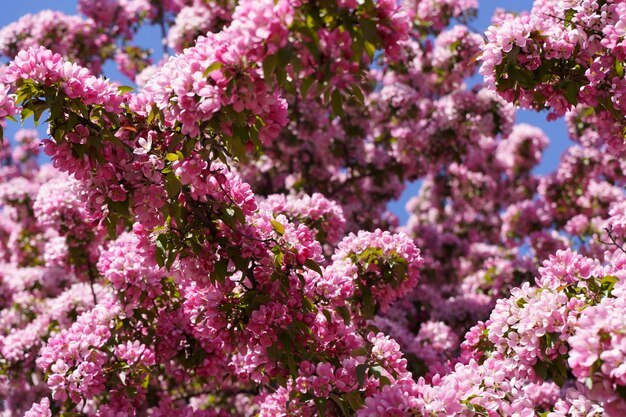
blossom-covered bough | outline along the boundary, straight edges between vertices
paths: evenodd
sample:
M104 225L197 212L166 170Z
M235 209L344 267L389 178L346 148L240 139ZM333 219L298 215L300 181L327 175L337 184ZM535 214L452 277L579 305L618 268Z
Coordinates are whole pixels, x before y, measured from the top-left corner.
M626 409L626 266L623 140L623 1L537 1L529 15L497 13L485 39L465 26L478 7L474 1L430 1L168 0L80 0L78 17L48 11L26 16L0 31L0 49L11 61L0 70L0 119L48 119L48 137L40 140L36 131L22 130L0 147L0 411L7 416L463 416L622 416ZM549 141L539 128L515 123L513 103L536 109L551 107L555 118L565 115L575 144L564 155L556 171L543 177L532 173ZM401 227L384 206L403 191L406 181L422 180L419 194L409 202L409 223ZM156 24L163 32L163 61L152 65L147 51L133 42L138 28ZM100 76L108 59L139 86L136 91ZM467 88L463 81L475 73L480 60L487 84ZM40 148L52 163L39 165Z

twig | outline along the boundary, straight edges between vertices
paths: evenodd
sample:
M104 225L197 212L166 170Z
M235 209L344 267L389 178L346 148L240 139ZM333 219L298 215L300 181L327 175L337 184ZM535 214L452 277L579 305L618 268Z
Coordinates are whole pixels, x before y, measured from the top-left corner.
M97 298L94 287L95 282L95 278L94 274L90 265L87 265L87 272L89 279L90 283L90 287L93 299L94 304L94 308L98 303Z
M596 35L600 35L604 34L602 32L592 28L586 27L576 22L574 22L570 20L569 23L579 27L583 29L584 30L588 30L592 33ZM546 13L543 13L544 16L556 19L562 22L567 22L567 19L557 16Z
M624 247L617 243L616 239L615 238L612 233L613 228L611 227L613 226L609 226L604 228L606 232L612 243L605 242L601 240L598 240L602 243L608 245L613 245L618 248L618 249L624 253L626 253L626 249L624 249Z
M159 26L161 30L161 40L163 56L164 61L168 56L167 35L167 31L165 25L165 12L163 7L162 2L159 2Z

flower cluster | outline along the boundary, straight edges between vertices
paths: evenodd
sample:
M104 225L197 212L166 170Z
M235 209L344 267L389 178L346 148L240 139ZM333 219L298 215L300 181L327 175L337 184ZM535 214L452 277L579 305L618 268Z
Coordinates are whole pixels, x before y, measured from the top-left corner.
M14 57L21 51L34 47L41 46L52 50L86 67L95 72L99 72L103 62L102 56L96 55L83 55L82 51L104 50L111 46L111 40L103 35L99 35L96 21L89 19L84 19L78 16L69 16L62 13L50 10L45 10L35 14L27 14L15 22L2 28L0 32L0 50L3 55Z
M98 268L101 274L120 295L123 300L131 306L145 306L162 293L161 278L165 275L156 264L155 251L147 236L128 233L121 235L116 241L112 242L106 250L102 252L98 261Z
M50 373L47 383L51 390L54 399L62 401L69 399L76 403L80 402L82 398L90 398L104 391L106 379L102 369L108 360L108 356L101 349L108 341L111 335L110 329L112 320L119 312L119 308L112 302L105 302L98 305L92 310L82 314L72 326L51 338L42 350L37 362L38 366Z
M356 303L360 305L361 313L367 318L371 318L373 311L369 310L375 303L382 312L388 309L392 302L410 292L417 284L419 277L419 270L423 263L419 249L403 234L392 234L378 229L372 233L360 231L357 235L350 234L340 242L332 258L334 262L324 273L332 278L338 276L343 280L353 281L354 288L352 297Z
M532 12L513 15L498 10L484 42L469 22L477 6L474 0L417 1L181 0L79 0L80 17L48 12L28 16L0 31L0 52L11 60L0 72L0 119L48 117L47 139L26 129L0 144L0 415L103 417L144 415L208 417L303 416L511 415L516 416L621 415L626 408L624 355L626 266L625 162L618 156L623 147L624 0L536 2ZM564 116L573 141L554 171L544 175L536 169L549 142L546 133L526 124L514 125L514 104L539 109L551 107L551 118ZM162 29L163 60L133 42L143 24ZM405 226L386 210L389 200L399 197L409 181L420 186L407 205L409 220ZM136 92L100 76L101 66L110 59L139 86ZM479 68L475 58L481 52L486 86L467 79ZM39 166L39 144L52 163Z
M524 107L537 109L550 108L550 118L560 117L579 104L589 109L601 122L597 125L605 143L610 144L611 150L616 153L623 152L623 131L625 124L623 116L626 104L623 99L626 86L624 71L623 13L626 6L620 0L603 2L564 2L554 5L549 2L536 2L531 12L516 16L500 14L486 33L488 41L483 47L481 71L488 85L509 101L518 103Z
M267 199L262 202L261 209L266 207L275 214L284 214L289 219L294 222L303 223L313 229L317 230L317 234L316 239L321 242L326 242L332 245L336 245L343 236L346 224L342 209L338 204L325 198L322 194L316 193L310 196L304 195L299 198L281 195L270 195Z
M404 3L407 10L411 17L417 21L417 24L429 30L440 31L446 27L452 18L466 18L470 16L479 4L474 0L447 0L443 1L423 0L411 0Z
M186 48L191 47L198 36L204 35L209 32L218 32L231 18L229 11L217 4L200 2L196 1L193 5L184 7L177 13L174 24L170 29L168 35L168 46L174 51L178 53L182 52Z

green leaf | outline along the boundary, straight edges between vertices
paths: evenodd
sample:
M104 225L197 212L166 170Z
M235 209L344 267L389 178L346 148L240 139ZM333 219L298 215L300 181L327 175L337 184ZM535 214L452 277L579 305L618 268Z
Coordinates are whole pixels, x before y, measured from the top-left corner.
M284 234L285 230L283 225L279 222L275 220L271 220L270 222L272 225L277 234L281 236Z
M322 269L321 268L317 262L311 259L307 259L304 264L304 266L305 266L312 270L316 272L320 275L323 275Z
M533 88L535 84L532 72L523 68L519 68L511 67L509 73L511 79L518 82L522 87L527 88Z
M374 376L379 377L384 374L385 369L381 366L379 365L375 365L370 368L371 371Z
M548 376L548 371L545 363L539 360L537 360L537 361L533 366L533 368L536 374L543 380L547 380Z
M234 213L235 217L237 220L241 225L245 225L246 222L245 215L240 207L235 205L234 208Z
M342 98L341 94L339 90L336 89L332 91L331 98L331 106L333 110L334 113L339 116L343 116Z
M225 217L222 219L225 223L231 227L235 227L235 220L241 224L245 224L245 216L243 212L240 207L234 205L225 207L223 212Z
M624 76L624 63L618 59L616 59L615 62L615 71L618 77L623 78Z
M20 113L20 118L22 122L22 123L26 120L31 116L33 115L33 111L30 108L24 107Z
M228 143L229 147L229 151L231 152L232 156L242 161L245 157L247 152L246 146L242 137L235 133L238 136L231 138ZM232 127L235 131L236 126Z
M291 63L292 66L295 74L300 74L302 71L302 62L300 57L295 54L292 54ZM290 83L291 86L293 86L293 83Z
M364 47L370 59L373 59L375 54L376 49L375 45L367 41L364 42Z
M340 409L341 411L343 416L347 417L352 415L353 414L348 408L345 401L340 397L338 395L332 394L330 397Z
M293 49L290 47L285 47L281 49L277 52L278 63L280 66L280 68L285 69L287 65L291 62L291 60L293 53Z
M365 380L366 372L368 369L370 367L366 364L361 364L356 367L356 373L358 384L359 384L359 388L362 388L364 384Z
M182 189L182 185L180 181L177 177L173 172L169 172L165 178L165 187L169 197L173 198L179 195Z
M308 77L303 80L302 81L300 91L302 97L305 99L310 88L314 81L313 77Z
M380 38L377 31L376 24L374 21L367 18L359 19L359 23L362 29L362 32L365 40L373 43L374 44L379 42Z
M178 255L178 252L175 250L170 250L169 254L165 263L165 267L168 271L171 268Z
M203 76L204 78L208 77L208 75L214 71L219 69L223 67L223 64L219 62L214 62L206 68L207 69L203 72Z
M554 363L552 375L553 380L559 387L563 387L563 386L567 380L567 367L566 362L564 356L560 356Z
M365 319L370 319L374 317L375 309L375 305L370 288L363 288L362 303L361 313Z
M195 138L190 138L184 143L183 147L183 151L184 155L188 156L191 153L195 146L197 142L197 139Z
M355 411L361 408L363 404L363 400L361 396L358 391L353 391L345 394L344 397L352 409Z
M117 216L113 214L109 214L105 220L105 225L107 230L107 234L110 239L112 240L116 238L117 226L118 222L118 218Z
M575 17L576 11L575 9L568 9L567 11L566 9L564 20L564 26L565 28L572 27L574 26L572 22L574 15Z
M323 93L323 104L326 106L330 104L330 99L332 91L333 90L331 86L327 85L322 86L320 85L322 87L321 90ZM321 91L319 94L321 95Z
M340 316L341 316L344 321L345 324L348 325L350 324L351 318L350 312L346 306L337 306L336 310Z
M316 311L316 307L311 300L307 297L303 297L302 303L303 301L303 306L307 312L308 311L314 312ZM303 289L305 285L306 284L302 284Z
M278 58L276 54L268 56L267 56L263 62L263 68L264 78L266 82L270 80L275 72L276 67L278 62Z
M235 211L233 207L228 206L224 208L224 216L225 216L222 220L228 225L232 228L234 225Z
M564 95L570 105L575 106L578 104L578 95L580 88L578 84L574 82L570 82L567 86L566 90Z
M331 313L328 310L324 309L323 308L322 312L328 322L331 323L333 322Z
M362 105L365 101L365 97L361 89L358 85L352 85L351 90L354 96L358 103Z
M514 65L517 65L517 59L520 51L520 47L516 46L515 45L510 52L506 54L506 58L508 62Z
M602 296L607 297L611 296L614 285L618 282L618 278L614 276L605 276L601 279L600 283L600 287L602 290Z
M167 253L167 244L168 242L166 234L162 234L157 237L156 243L156 261L159 266L162 267L164 266Z
M321 417L325 417L326 416L327 404L327 400L322 398L315 398L314 401L315 404L319 414Z
M166 156L166 160L170 161L171 162L177 161L179 159L179 155L175 153L168 153Z
M34 117L34 121L36 128L39 124L40 118L43 113L47 108L46 104L40 104L35 106L33 111Z
M119 86L118 89L119 92L124 93L131 92L135 90L133 87L129 86Z
M226 276L228 271L227 269L228 265L228 261L224 259L220 260L214 264L214 269L213 274L217 282L224 284Z
M381 386L389 385L391 382L389 378L384 375L385 371L385 369L381 366L377 365L370 367L370 372L380 380Z
M353 357L363 356L367 356L369 355L367 350L366 348L361 346L351 350L350 355Z
M286 84L287 74L285 68L286 67L278 66L275 72L276 72L276 77L278 84L287 90L288 90L288 86Z
M124 148L127 146L117 137L110 131L107 129L101 131L100 135L102 139L103 140L111 143L119 147Z
M79 123L78 116L75 112L70 112L67 119L66 130L67 131L73 131L78 123Z
M312 335L312 331L309 326L308 326L303 322L298 320L294 320L292 325L299 330L300 330L303 335Z
M149 125L154 121L158 114L159 113L159 109L155 106L151 106L151 109L148 115L147 120L147 124Z

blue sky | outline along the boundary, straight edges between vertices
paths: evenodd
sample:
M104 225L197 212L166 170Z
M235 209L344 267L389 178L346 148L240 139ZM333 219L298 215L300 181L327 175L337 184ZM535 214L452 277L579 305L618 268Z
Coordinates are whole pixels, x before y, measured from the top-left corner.
M542 114L528 111L519 111L516 119L518 123L523 122L532 124L543 129L550 139L550 144L544 155L541 163L535 172L544 174L554 170L564 150L571 144L567 137L564 121L547 122L545 113ZM30 0L26 1L10 1L3 3L3 12L0 16L0 27L18 19L26 13L35 13L44 9L50 9L57 10L72 14L76 12L76 0ZM480 6L478 18L472 23L472 27L477 30L484 30L489 26L491 17L495 9L502 6L503 2L492 0L479 1ZM418 186L414 184L408 188L399 201L391 202L389 206L390 210L399 216L401 223L405 223L407 216L404 207L408 199L417 192ZM141 31L138 38L141 44L157 49L161 47L158 31L151 27ZM506 9L513 11L529 10L532 5L532 0L517 0L513 2L506 2ZM121 80L122 84L129 82L118 77L110 65L104 69L108 76ZM16 126L9 126L7 130L7 136L11 137L15 130Z

